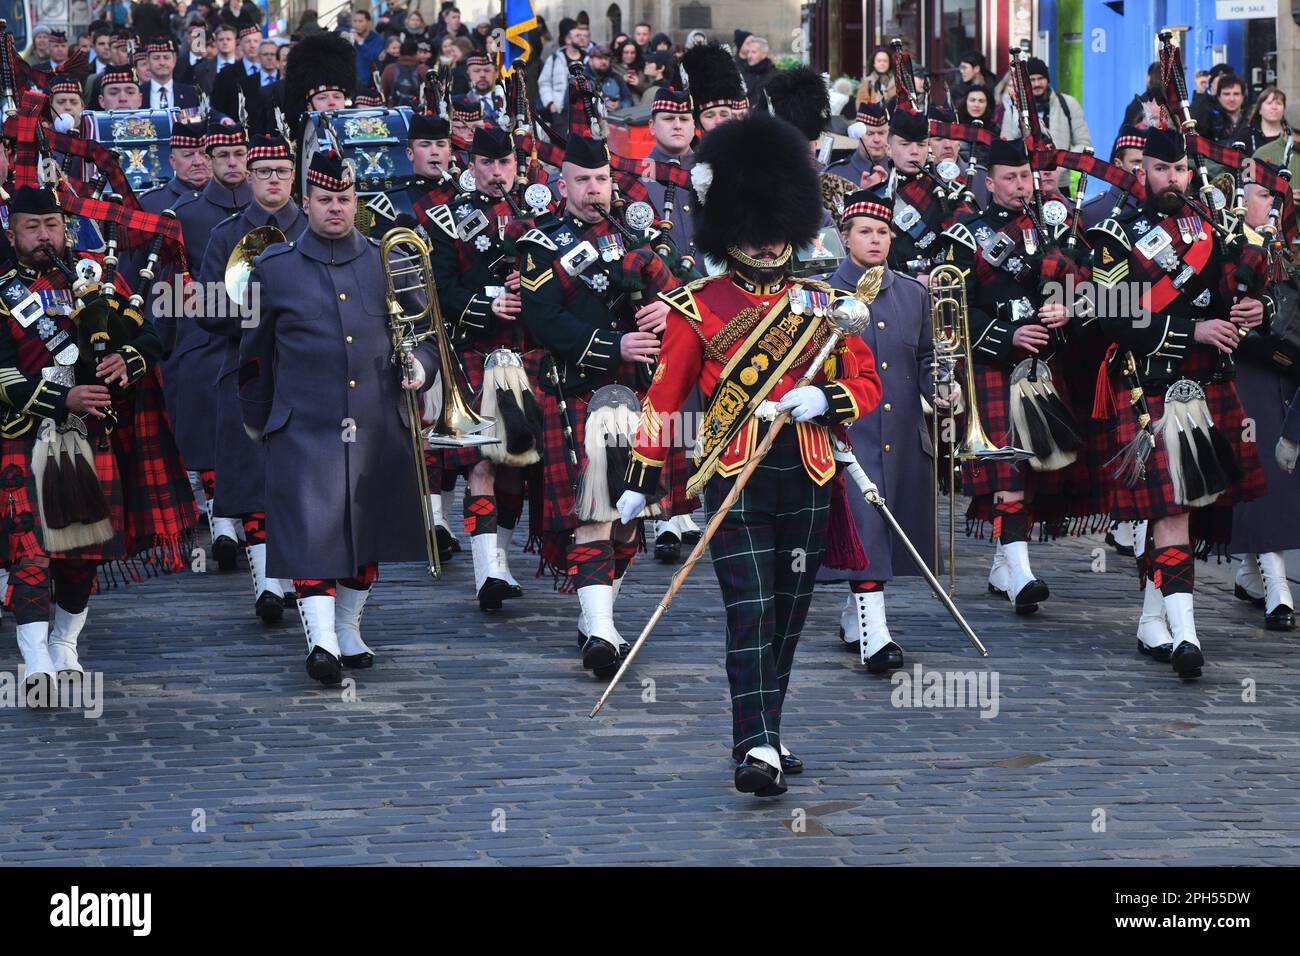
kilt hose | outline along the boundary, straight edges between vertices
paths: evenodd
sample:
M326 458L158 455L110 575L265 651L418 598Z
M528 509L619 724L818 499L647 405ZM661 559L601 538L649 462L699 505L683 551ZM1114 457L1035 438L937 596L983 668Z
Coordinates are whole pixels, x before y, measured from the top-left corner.
M1082 447L1075 462L1064 468L1049 472L1037 472L1024 462L984 462L977 459L962 462L962 489L971 499L967 513L968 527L994 520L993 495L1000 491L1022 491L1030 505L1031 521L1055 535L1066 520L1089 518L1095 505L1090 489L1095 479L1089 472L1090 458ZM1011 401L1011 370L1001 366L976 361L975 370L975 399L985 433L994 445L1005 445L1012 436ZM1079 414L1056 360L1051 360L1052 380L1063 401L1075 412L1075 420L1082 429L1090 424L1087 414Z
M1211 545L1226 545L1231 537L1233 503L1253 500L1267 493L1266 480L1256 443L1244 439L1245 414L1233 382L1209 382L1202 385L1211 417L1231 448L1242 477L1209 506L1193 509L1175 501L1167 451L1160 440L1146 460L1144 477L1131 487L1111 477L1115 517L1121 521L1147 520L1153 523L1163 518L1191 512L1191 543L1198 552ZM1111 383L1117 414L1110 419L1111 457L1117 455L1137 436L1136 416L1128 405L1129 391L1112 376ZM1197 349L1183 363L1182 371L1188 378L1207 377L1214 364L1213 357ZM1164 388L1147 390L1146 396L1153 422L1164 415Z
M753 747L768 745L779 749L781 713L797 644L808 611L824 549L832 483L816 486L805 471L794 427L783 430L710 541L710 554L727 612L726 667L731 693L733 725L732 757L739 761ZM736 480L714 476L705 487L705 504L711 517Z

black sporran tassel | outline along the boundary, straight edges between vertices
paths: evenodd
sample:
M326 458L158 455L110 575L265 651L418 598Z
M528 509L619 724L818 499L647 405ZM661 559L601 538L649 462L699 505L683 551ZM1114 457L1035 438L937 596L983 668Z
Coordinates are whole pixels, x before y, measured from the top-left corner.
M531 391L524 391L522 395L522 410L529 432L533 435L534 447L540 452L543 446L544 424L544 419L542 411Z
M1077 424L1071 411L1058 394L1052 388L1046 388L1039 393L1040 407L1047 421L1054 442L1061 451L1067 452L1074 451L1081 447L1082 443Z
M58 488L60 507L64 517L69 524L86 522L84 503L81 498L77 481L76 466L65 445L61 450L59 456L59 470L60 474Z
M1192 441L1185 429L1179 428L1175 440L1178 445L1178 462L1182 473L1184 494L1182 503L1187 504L1198 500L1206 495L1206 484L1196 460Z
M1049 457L1054 452L1051 433L1040 409L1031 393L1022 394L1022 409L1027 433L1024 437L1030 450L1034 452L1035 457L1042 459Z
M523 412L511 390L499 386L496 390L496 414L500 421L506 442L506 451L513 455L521 455L533 448L533 437Z
M1202 429L1197 427L1194 419L1189 425L1195 446L1196 456L1205 480L1207 494L1213 495L1223 492L1228 486L1228 480L1214 451L1211 441Z
M60 487L64 480L61 472L56 446L51 445L47 454L41 483L41 503L43 507L43 523L46 528L59 530L67 527L70 522L65 513L60 498Z
M610 435L612 442L607 446L606 459L606 473L611 506L616 506L618 500L626 489L626 474L630 458L630 448L620 435Z
M1207 413L1206 420L1207 432L1217 460L1222 468L1229 485L1238 483L1242 476L1241 470L1233 450L1222 430L1216 427Z

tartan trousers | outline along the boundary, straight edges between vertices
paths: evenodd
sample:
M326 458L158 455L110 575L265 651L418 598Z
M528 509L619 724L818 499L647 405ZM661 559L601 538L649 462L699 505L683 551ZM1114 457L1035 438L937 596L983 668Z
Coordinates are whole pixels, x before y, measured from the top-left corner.
M733 726L733 757L739 761L753 747L769 745L779 750L781 713L798 640L807 614L824 548L832 483L816 486L805 471L793 425L782 429L766 459L756 470L710 542L710 553L724 601L727 621L726 666L731 693ZM730 490L735 478L713 477L704 490L708 513L713 514Z

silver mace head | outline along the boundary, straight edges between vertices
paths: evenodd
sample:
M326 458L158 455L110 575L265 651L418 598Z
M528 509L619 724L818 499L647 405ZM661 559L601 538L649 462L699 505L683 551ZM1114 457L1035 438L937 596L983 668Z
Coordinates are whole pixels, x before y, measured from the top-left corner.
M845 335L857 335L866 329L870 320L870 308L866 303L852 295L842 295L832 300L832 308L831 317L837 328Z

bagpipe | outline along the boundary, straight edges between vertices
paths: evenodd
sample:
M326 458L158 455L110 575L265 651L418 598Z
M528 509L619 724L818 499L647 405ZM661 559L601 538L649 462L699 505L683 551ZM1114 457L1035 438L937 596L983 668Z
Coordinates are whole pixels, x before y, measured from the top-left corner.
M1164 414L1155 421L1133 353L1115 351L1111 362L1117 369L1137 424L1137 435L1115 458L1116 477L1131 486L1143 478L1148 457L1158 444L1164 444L1175 501L1190 508L1211 505L1241 474L1229 441L1214 423L1204 387L1231 379L1233 372L1232 354L1220 351L1213 373L1205 384L1183 377L1171 383L1164 394ZM1206 158L1240 172L1248 159L1242 150L1210 144L1199 135L1191 112L1181 51L1174 43L1172 30L1160 31L1159 67L1163 100L1158 106L1158 123L1175 122L1184 139L1200 199L1182 196L1184 206L1209 228L1213 251L1221 263L1220 294L1229 307L1244 297L1260 297L1267 282L1267 262L1262 250L1248 244L1242 207L1235 216L1221 187L1211 180ZM1261 185L1277 186L1276 178L1259 167ZM1238 333L1244 340L1249 330L1239 327Z
M922 165L920 173L930 184L930 189L939 201L945 220L951 217L964 202L974 205L974 195L967 183L962 180L960 167L949 159L935 165L928 157ZM890 41L896 91L896 109L925 116L929 110L930 82L926 76L921 94L915 92L915 78L912 60L901 39L895 38ZM935 121L927 119L933 136Z

